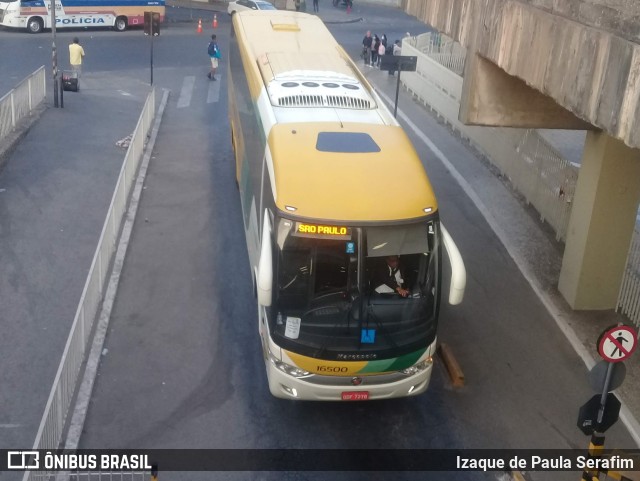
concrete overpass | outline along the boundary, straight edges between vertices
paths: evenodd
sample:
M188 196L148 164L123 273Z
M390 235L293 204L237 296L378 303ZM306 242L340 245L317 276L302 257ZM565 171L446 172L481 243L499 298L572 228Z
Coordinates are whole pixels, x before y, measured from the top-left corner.
M609 309L615 307L640 199L640 3L636 0L402 0L402 9L459 42L468 49L459 119L466 124L504 127L574 129L588 130L580 172L576 188L558 288L573 309Z

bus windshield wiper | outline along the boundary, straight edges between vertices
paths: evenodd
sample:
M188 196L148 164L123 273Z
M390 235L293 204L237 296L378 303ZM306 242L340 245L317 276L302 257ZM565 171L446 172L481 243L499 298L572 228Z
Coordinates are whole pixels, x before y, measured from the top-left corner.
M392 334L388 332L387 328L383 324L373 311L371 304L370 303L367 312L367 327L369 323L369 318L373 319L374 323L381 335L383 335L388 341L392 348L398 348L398 346L394 339Z
M343 316L337 316L337 320L331 327L328 334L324 335L325 339L320 347L315 353L315 357L320 358L326 353L329 342L334 338L334 335L341 324L345 324L345 320ZM301 317L302 321L310 313L323 309L332 308L336 308L346 314L346 324L348 327L349 323L350 309L337 304L330 304L328 305L311 309L303 313Z

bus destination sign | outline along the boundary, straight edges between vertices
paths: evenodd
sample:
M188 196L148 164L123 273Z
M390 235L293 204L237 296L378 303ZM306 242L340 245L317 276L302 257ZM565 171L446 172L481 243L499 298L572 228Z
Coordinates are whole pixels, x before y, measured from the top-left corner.
M340 240L351 240L351 228L343 226L324 225L318 224L296 222L296 228L295 235L302 237L319 238L330 238Z

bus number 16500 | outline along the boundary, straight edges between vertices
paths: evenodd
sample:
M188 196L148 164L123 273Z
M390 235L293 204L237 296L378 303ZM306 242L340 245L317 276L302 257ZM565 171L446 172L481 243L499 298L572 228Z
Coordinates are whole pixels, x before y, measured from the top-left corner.
M324 366L320 365L316 367L318 373L319 372L327 372L340 373L344 373L348 372L348 368L346 367L332 366Z

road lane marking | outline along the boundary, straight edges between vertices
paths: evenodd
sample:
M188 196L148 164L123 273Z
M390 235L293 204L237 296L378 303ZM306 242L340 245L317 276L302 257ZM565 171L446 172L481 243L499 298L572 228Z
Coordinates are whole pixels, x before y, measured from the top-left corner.
M184 108L190 105L195 83L195 76L188 76L184 77L179 97L177 104L177 108Z
M209 81L208 93L207 98L207 103L215 103L219 101L220 87L221 80L222 76L219 74L216 81Z

